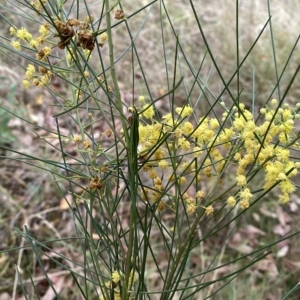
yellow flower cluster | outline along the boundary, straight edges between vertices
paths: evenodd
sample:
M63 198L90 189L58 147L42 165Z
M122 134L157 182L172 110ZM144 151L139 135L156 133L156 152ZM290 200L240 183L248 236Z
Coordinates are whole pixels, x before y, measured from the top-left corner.
M113 298L116 299L121 299L121 293L119 288L117 287L120 285L124 284L124 280L122 283L122 278L124 279L124 273L116 270L112 272L110 281L106 281L105 284L106 289L111 290L109 289L113 288L114 292ZM133 284L137 279L137 277L134 272L134 269L131 269L129 276L128 287L127 289L131 289ZM105 296L107 295L103 295L99 297L100 300L104 300L109 299ZM109 293L108 293L110 296L110 290Z
M45 40L48 37L51 24L47 23L40 26L39 30L40 36L34 39L32 35L24 28L17 29L13 27L10 28L10 34L19 39L10 41L12 46L15 50L21 50L21 42L25 43L26 46L33 48L33 51L36 51L36 58L41 61L46 61L51 54L51 48L48 46L44 46ZM39 77L36 73L35 67L31 64L29 64L25 74L25 78L22 82L25 88L29 88L31 86L36 86L43 87L50 83L51 79L54 75L51 71L46 69L40 66L39 71L40 72ZM40 3L39 1L36 2Z
M114 271L114 273L113 271L111 277L113 282L117 284L119 282L121 278L121 276L119 272L118 271Z
M36 1L32 1L30 4L31 6L39 12L41 12L47 1L48 0L34 0Z
M40 26L39 31L41 35L34 39L31 33L29 33L26 29L22 27L19 29L17 29L13 27L10 28L10 34L19 39L15 40L12 40L11 43L14 49L19 50L21 49L21 41L25 42L26 46L31 46L29 47L33 48L38 51L45 51L45 55L40 59L44 59L47 58L50 54L51 50L48 46L46 49L37 49L44 44L45 40L49 34L50 25L51 24L47 23Z
M290 144L300 148L298 143L294 125L295 120L299 118L294 110L287 106L276 110L276 100L271 100L271 108L267 107L261 110L265 121L257 125L251 112L242 104L235 108L231 128L220 127L219 119L206 117L193 124L187 118L193 113L193 109L189 106L174 108L179 117L169 113L161 117L161 121L154 120L154 106L146 104L143 95L140 101L143 105L140 115L149 121L140 120L139 129L139 145L140 157L144 160L143 170L147 172L154 186L143 188L141 199L155 203L170 200L170 197L164 197L166 188L176 182L179 189L183 186L195 184L197 180L201 180L200 175L220 177L225 167L231 166L236 169L236 185L239 189L235 196L230 196L226 202L230 207L234 207L238 201L241 209L246 209L250 206L254 191L251 191L251 184L248 180L249 170L257 171L261 170L264 177L264 182L261 187L266 190L277 186L280 191L279 200L283 204L289 201L291 193L295 191L295 187L291 180L300 167L300 163L292 160L289 148ZM187 213L192 214L200 203L190 200L184 201ZM204 208L207 215L212 214L214 210L211 204ZM172 203L166 206L172 207ZM179 158L184 156L185 160Z
M290 195L295 189L295 188L290 178L296 175L300 165L292 160L290 156L289 144L291 143L298 148L299 144L293 142L296 138L294 131L294 122L297 116L294 110L287 106L284 108L277 109L268 107L261 109L261 113L264 115L265 119L262 125L257 126L254 121L252 114L241 105L240 108L240 113L236 113L233 125L235 129L235 133L240 140L244 145L243 150L236 154L238 162L236 181L238 186L246 186L247 180L245 175L248 167L263 166L265 182L263 186L264 190L277 186L281 192L279 199L281 203L285 203L289 201ZM243 208L247 208L252 195L247 189L240 191L241 204L239 205ZM272 106L276 105L277 101L274 98L271 102Z
M92 16L88 16L82 21L75 19L69 19L66 23L56 19L52 25L52 26L48 23L41 25L38 31L40 35L35 38L23 27L20 28L10 27L10 34L16 38L11 41L11 44L13 48L19 51L21 50L22 46L30 47L36 55L37 60L44 62L48 62L51 55L52 48L57 47L60 49L64 49L70 44L72 40L76 39L77 43L76 45L78 49L80 48L81 55L74 54L74 49L69 48L66 57L60 61L60 65L63 62L67 62L68 67L75 62L75 60L82 58L82 53L88 60L91 56L91 52L94 48L96 42L96 38L94 33L91 29ZM43 73L39 79L35 78L28 78L28 69L22 84L27 88L33 85L42 87L48 84L53 76L53 73ZM46 3L46 0L33 1L30 5L38 11L41 11ZM98 45L103 46L108 38L107 33L103 32L99 37L100 41ZM149 109L145 109L144 116L150 118L152 118L154 114L153 108L149 106ZM86 72L84 75L87 79L91 75ZM112 90L108 85L108 91ZM57 41L57 36L61 40ZM56 40L56 41L53 41L53 36ZM54 47L53 44L57 44Z
M31 64L30 63L27 67L25 75L25 79L22 82L25 88L29 88L31 86L36 86L43 87L48 84L50 83L51 79L54 75L52 72L42 67L39 67L38 71L40 72L37 74L36 75L36 70L34 66Z

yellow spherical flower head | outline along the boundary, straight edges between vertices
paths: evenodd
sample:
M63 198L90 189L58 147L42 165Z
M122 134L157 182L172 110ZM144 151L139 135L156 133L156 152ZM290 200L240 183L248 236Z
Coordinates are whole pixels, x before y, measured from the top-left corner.
M280 195L279 196L279 202L283 204L285 204L289 202L290 198L289 194L288 193L284 193Z
M282 181L287 180L287 177L285 173L282 172L278 174L277 179L278 181Z
M114 271L113 273L112 271L111 277L113 282L117 284L120 280L121 278L121 277L118 271Z
M36 55L36 56L38 60L44 60L48 58L50 56L51 52L51 48L47 46L42 49L40 49Z
M139 96L138 100L142 103L146 102L145 101L145 97L141 95L142 96Z
M163 115L162 118L163 119L167 122L173 119L172 114L170 113Z
M205 195L203 191L197 191L196 196L196 198L201 199L203 199Z
M223 122L227 119L228 113L229 112L223 112L222 117L221 121L222 119L222 123Z
M278 175L282 172L284 172L284 164L278 161L276 161L269 164L265 167L265 183L263 187L265 190L269 188L274 184L277 182Z
M274 114L274 110L267 110L266 114L265 115L265 120L269 122L270 121L273 119Z
M19 41L12 41L11 44L14 49L19 50L21 49L21 45Z
M51 24L47 23L45 24L40 26L39 33L41 33L41 36L45 37L49 33L50 25Z
M163 125L159 123L156 123L153 128L154 128L155 131L161 132L163 128Z
M189 195L186 191L185 193L181 195L182 200L186 201L186 200L191 197Z
M219 128L220 124L219 125L219 120L215 118L211 118L213 119L210 119L209 124L211 128L211 129L215 130L215 129Z
M280 161L284 162L288 162L290 155L290 151L287 149L282 148L278 147L275 150L276 156Z
M192 133L193 129L194 129L192 124L189 122L184 122L182 128L182 132L186 135L190 135Z
M233 120L233 125L236 130L238 131L242 131L244 128L246 124L246 121L243 116L239 116L241 117L236 117L234 121Z
M153 169L151 169L148 173L149 178L153 179L157 177L157 174L155 170Z
M250 193L250 189L248 188L244 188L239 194L241 199L240 203L240 207L241 209L245 209L249 207L249 200L251 199L253 195Z
M154 115L154 106L152 105L145 104L143 107L142 116L147 119L152 119Z
M75 95L76 95L76 99L78 100L81 100L83 96L83 91L81 90L76 90Z
M10 27L9 32L10 30L10 35L16 35L16 31L17 32L15 28L14 27Z
M276 106L278 102L277 99L272 99L271 102L272 105L275 106Z
M167 169L169 164L168 163L166 160L160 160L158 164L159 168L161 168L163 170Z
M260 111L261 114L266 114L267 111L266 108L261 108Z
M36 71L34 66L31 64L30 63L27 67L26 74L25 72L25 77L27 80L31 80L34 76L35 75L35 71Z
M181 137L183 132L182 131L181 129L177 127L174 132L174 134L176 138L180 138Z
M279 186L279 187L282 192L282 193L286 194L290 194L294 192L295 191L295 187L291 181L289 180L283 180L285 181L281 181L278 186Z
M91 50L87 49L83 49L83 52L86 58L91 58L92 57Z
M212 205L211 205L205 208L205 214L208 216L213 214L214 212L214 207L213 209Z
M242 200L241 200L239 204L240 204L240 208L242 209L246 209L249 208L249 200L244 199Z
M244 188L241 192L240 190L239 196L240 194L241 199L249 200L251 199L253 195L250 193L250 189L248 188Z
M233 138L234 138L235 132L234 134L234 129L232 128L227 128L223 129L221 133L218 135L218 139L221 143L225 143L229 141Z
M106 32L104 34L103 32L100 36L101 42L104 43L108 38L108 36Z
M239 174L238 176L237 174L236 180L237 186L242 186L246 185L247 181L246 176L245 176L241 174Z
M183 107L177 107L175 110L177 114L181 116L181 118L184 118L191 115L193 112L193 110L190 105L186 105L186 106L182 108Z
M184 151L188 151L190 148L190 142L184 138L179 138L178 141L178 146L182 148Z
M73 138L74 143L77 144L81 142L82 141L82 137L78 135L75 135Z
M186 212L189 214L193 214L196 210L196 208L195 204L191 203L192 204L188 204L186 208Z
M231 196L227 199L227 203L230 207L234 207L236 204L236 199L232 196Z
M23 28L17 30L16 32L16 36L20 39L22 40L27 39L29 42L32 38L32 36L25 28L21 27Z
M46 75L44 75L40 77L40 82L41 82L43 86L49 83L51 78L50 78Z
M282 132L279 134L279 141L284 144L288 143L290 140L289 134L288 136L286 133Z
M185 199L185 202L188 204L195 204L195 199L193 197L189 196L187 197L189 198Z
M140 143L144 143L148 138L148 131L147 126L145 126L141 124L139 124L139 141Z
M36 38L36 42L37 41L39 45L43 45L45 42L45 38L42 36L40 36Z
M199 157L201 154L202 150L203 149L197 146L195 147L194 148L194 152L193 150L194 157Z
M157 178L156 176L153 180L154 185L156 185L160 186L162 183L162 182L161 178L157 176Z
M178 182L180 185L185 184L187 180L186 181L186 177L182 176L180 178L179 176Z
M35 86L39 86L40 82L38 78L34 78L32 81L32 85Z
M160 149L157 149L154 153L154 155L153 156L155 160L160 160L164 158L165 154L166 153L162 150Z
M31 83L27 80L23 80L22 82L24 87L27 89L30 87Z
M171 113L169 113L167 114L162 116L163 122L163 124L169 125L167 127L168 132L169 131L171 131L173 126L176 126L174 125L178 122L177 121L173 119L173 117Z
M30 42L30 46L34 48L37 48L39 46L39 42L36 40L32 39Z
M89 141L85 141L84 140L83 145L85 149L89 149L91 146L91 142Z
M234 160L237 161L241 160L241 155L238 151L234 156Z
M288 109L284 109L281 114L281 116L285 122L286 121L289 120L293 118L293 113L291 109L289 107Z

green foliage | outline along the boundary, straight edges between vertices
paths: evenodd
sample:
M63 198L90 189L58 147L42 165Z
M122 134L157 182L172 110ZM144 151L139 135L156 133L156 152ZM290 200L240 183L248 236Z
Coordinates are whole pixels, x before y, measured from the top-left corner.
M233 70L223 75L224 65L215 54L210 36L200 15L201 8L192 1L186 4L191 27L182 31L177 27L186 20L185 14L178 13L173 2L153 1L133 7L121 1L36 1L30 2L7 1L5 19L10 26L9 32L0 42L2 54L22 65L24 76L22 82L25 89L40 88L50 97L53 120L50 126L37 124L23 118L13 109L6 109L3 128L8 131L8 113L23 119L48 149L42 154L0 145L8 154L3 158L34 166L52 175L57 188L68 205L72 234L61 233L55 229L55 216L51 222L37 214L33 217L41 218L50 230L41 235L45 238L36 237L28 224L17 231L22 240L20 252L30 249L36 263L27 265L28 275L24 276L19 260L13 297L20 291L26 298L44 296L34 277L37 269L56 299L70 298L79 293L83 299L206 299L233 292L229 288L237 278L245 278L259 264L268 260L275 245L297 235L298 231L286 233L282 238L233 249L235 233L255 210L264 206L266 199L275 192L280 203L287 204L298 187L295 181L300 164L297 160L299 152L299 104L288 104L287 99L296 81L300 65L295 63L294 52L299 39L295 40L289 56L283 63L283 71L279 70L274 40L270 6L266 7L267 15L260 29L248 45L241 43L239 3L236 2L234 27L235 36L229 43L234 62ZM272 63L268 62L267 71L274 75L272 82L260 83L264 90L264 98L259 99L255 84L255 72L250 73L247 64L255 62L252 56L268 28L270 32ZM72 283L65 291L51 278L52 271L65 272ZM187 29L191 29L200 41L202 53L194 56L196 46L188 47ZM139 43L139 39L147 39L154 55L150 60ZM26 26L16 24L11 14L10 4ZM159 39L146 37L147 27L160 33ZM281 82L289 65L295 66L286 82ZM253 80L252 86L242 86L244 78ZM47 216L57 208L45 207ZM29 292L23 280L29 280L31 287ZM251 288L255 287L257 277L252 277Z

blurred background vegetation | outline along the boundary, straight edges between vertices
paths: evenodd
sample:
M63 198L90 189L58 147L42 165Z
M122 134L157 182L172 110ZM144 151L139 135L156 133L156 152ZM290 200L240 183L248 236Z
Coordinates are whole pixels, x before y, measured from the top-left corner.
M174 67L176 42L175 31L179 36L181 51L178 57L181 76L192 83L201 64L200 80L208 102L201 101L197 107L202 115L225 87L209 56L205 43L199 32L188 0L174 1L156 1L130 18L128 22L143 68L144 75L136 62L134 78L146 77L150 91L145 85L136 86L135 94L150 92L154 99L166 93L172 79L167 76L166 67L171 74ZM269 98L278 98L278 92L283 94L300 62L300 49L298 43L300 28L300 4L298 0L282 1L272 0L269 13L267 1L239 1L238 35L239 39L239 57L240 63L271 16L272 32L268 24L240 70L240 100L257 113ZM24 224L28 224L37 240L68 237L74 233L74 226L62 193L49 174L19 161L0 158L0 205L0 230L1 250L23 246L22 238L13 228L23 229ZM47 133L40 127L57 128L52 117L58 111L50 94L37 88L24 89L21 84L28 62L16 56L9 60L4 50L0 48L0 119L1 129L0 134L1 156L7 155L7 148L57 161L60 157L40 137ZM297 236L275 246L271 255L243 273L216 295L212 299L279 299L299 282L300 270L300 242ZM238 224L234 234L228 241L223 255L232 259L284 236L293 228L299 228L300 193L298 189L289 204L282 206L269 195L264 204L250 210ZM227 83L236 71L237 61L236 36L236 2L227 0L194 1L208 44L223 77ZM129 105L132 98L132 86L130 53L126 52L130 42L126 26L117 26L114 32L114 45L118 61L116 68L123 99ZM0 254L0 300L11 299L15 276L15 265L19 264L20 251ZM8 1L0 9L1 37L9 38L9 20L18 27L25 27L31 32L39 30L30 19L12 13L15 1ZM46 295L48 287L30 250L25 249L21 254L23 258L19 266L25 272L34 274L41 295ZM48 267L54 275L53 281L66 287L63 299L79 299L70 278L56 265L49 260ZM216 236L205 248L205 257L194 256L191 268L196 271L202 265L201 260L211 260L213 254L223 241L221 236ZM78 259L77 245L63 243L59 245L49 243L48 247ZM122 3L127 17L151 2L147 0L135 0ZM299 102L300 90L299 75L294 82L285 101L293 105ZM179 107L184 103L191 86L176 91L176 101ZM280 83L280 90L274 88L277 82L272 44L272 39L275 45L278 74L285 70ZM68 93L65 83L57 78L51 83L63 93ZM168 98L157 103L160 114L169 111ZM194 105L202 91L199 86L194 87L190 96ZM97 13L100 6L98 1L89 0L89 8ZM228 85L233 94L237 94L236 78ZM70 154L77 155L75 147L71 143L66 145ZM221 99L227 104L230 98L225 91ZM92 58L90 62L100 69L100 62ZM19 289L15 299L23 299ZM289 56L295 46L295 50L286 67ZM67 127L61 124L63 133L67 132ZM164 5L168 14L160 12ZM288 299L299 299L299 296L292 296ZM103 54L108 51L104 46ZM103 63L108 67L108 60Z

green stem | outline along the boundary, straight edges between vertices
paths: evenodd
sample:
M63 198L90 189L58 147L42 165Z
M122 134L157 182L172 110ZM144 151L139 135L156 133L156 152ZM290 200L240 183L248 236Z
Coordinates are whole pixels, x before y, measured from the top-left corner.
M129 175L129 186L131 206L130 209L129 240L128 249L125 265L125 278L124 283L121 294L121 299L126 300L128 297L128 286L131 268L132 263L131 262L134 245L135 235L135 220L137 193L136 177L137 175L135 166L136 164L136 151L133 150L134 140L133 142L134 137L130 135L127 129L128 122L123 114L123 104L121 100L120 90L118 85L115 67L114 50L112 38L111 21L110 13L111 9L109 4L109 0L106 0L105 3L106 15L107 31L108 39L109 53L111 76L113 82L116 99L116 105L119 111L121 120L122 126L124 133L127 155Z
M160 300L164 300L168 299L168 296L171 291L170 289L172 284L174 283L174 279L173 281L174 276L179 264L186 253L186 249L189 249L190 242L193 237L196 230L197 226L205 211L203 208L199 208L199 214L192 226L185 241L181 244L173 265L171 270L166 279L166 283L164 287L165 294L164 292L162 295Z

